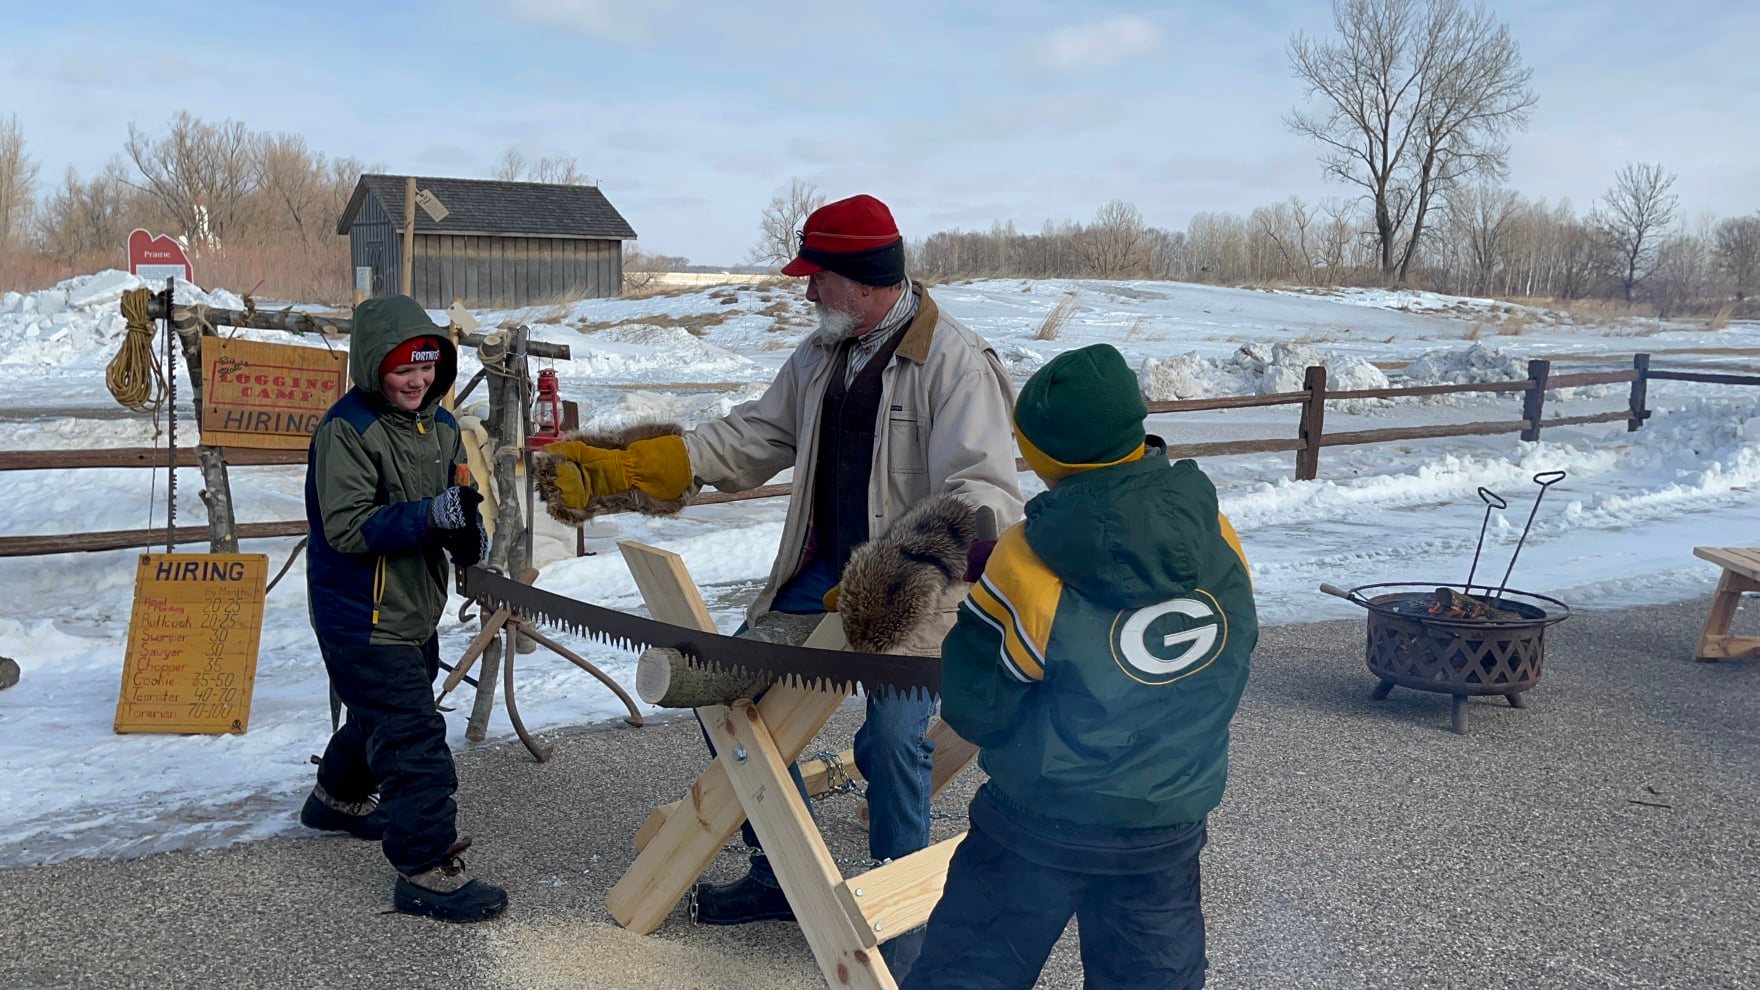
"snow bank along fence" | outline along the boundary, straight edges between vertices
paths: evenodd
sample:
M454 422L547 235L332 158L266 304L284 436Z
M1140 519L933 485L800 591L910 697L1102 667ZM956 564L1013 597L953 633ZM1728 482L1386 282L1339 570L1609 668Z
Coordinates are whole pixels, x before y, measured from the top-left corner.
M1294 451L1296 480L1315 480L1324 447L1519 432L1524 441L1537 441L1545 428L1623 421L1635 432L1651 414L1646 405L1647 382L1657 380L1760 386L1760 376L1658 370L1650 367L1650 354L1638 353L1627 371L1553 375L1550 360L1531 360L1526 380L1329 391L1324 366L1308 366L1301 391L1147 403L1152 414L1289 405L1301 406L1296 437L1224 441L1169 446L1169 456L1175 458ZM1326 401L1413 397L1476 392L1523 394L1521 419L1326 433L1323 428ZM205 310L199 316L179 308L173 312L189 355L213 325L255 326L304 333L347 333L348 320L300 313ZM158 448L0 451L0 471L166 466L166 451ZM97 532L69 535L0 537L0 558L152 546L167 536L162 528ZM1547 390L1629 383L1627 410L1543 419ZM211 539L216 553L240 539L305 536L305 520L233 524L228 504L224 521L212 518L208 527L177 527L177 542ZM178 467L203 466L205 479L216 465L223 485L225 467L304 464L305 450L178 449ZM692 502L699 505L787 495L789 485L767 485L743 493L705 493ZM567 356L566 346L531 342L527 353L533 356ZM481 344L482 335L465 335L465 344ZM156 299L152 316L163 316L162 304ZM191 371L198 376L200 365L192 357ZM1017 460L1017 469L1028 470L1024 460Z

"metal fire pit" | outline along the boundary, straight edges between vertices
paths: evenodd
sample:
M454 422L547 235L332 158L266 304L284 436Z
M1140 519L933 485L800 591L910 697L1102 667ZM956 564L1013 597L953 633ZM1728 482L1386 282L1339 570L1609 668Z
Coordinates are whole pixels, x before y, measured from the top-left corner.
M1467 731L1466 698L1477 695L1502 694L1515 709L1527 706L1522 694L1534 686L1542 675L1545 628L1569 617L1571 611L1563 602L1538 594L1479 586L1403 583L1360 585L1341 596L1367 609L1366 660L1369 670L1381 680L1371 697L1383 700L1395 686L1452 695L1452 729L1463 736ZM1424 610L1438 588L1457 590L1501 610L1515 613L1515 618L1477 619L1427 615Z

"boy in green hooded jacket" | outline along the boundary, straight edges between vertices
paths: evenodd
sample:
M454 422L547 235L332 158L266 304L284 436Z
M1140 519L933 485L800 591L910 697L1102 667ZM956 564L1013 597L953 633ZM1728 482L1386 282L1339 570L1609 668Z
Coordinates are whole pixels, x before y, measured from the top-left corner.
M902 985L906 990L1030 988L1073 914L1078 922L1087 989L1184 990L1203 986L1206 965L1198 867L1207 817L1224 793L1229 723L1242 694L1258 629L1247 564L1210 481L1192 460L1169 463L1162 440L1145 434L1146 409L1136 378L1109 344L1060 354L1026 382L1015 407L1016 435L1025 459L1049 489L1028 502L1024 522L1003 532L943 645L942 718L979 748L988 779L971 803L969 832L952 857L942 899L930 917L922 954Z
M447 330L434 324L416 301L404 295L369 299L355 307L349 364L353 388L330 408L311 440L305 488L310 537L307 568L310 616L333 687L348 710L347 720L330 740L300 819L310 827L377 839L399 875L393 892L396 910L458 922L479 921L500 914L508 902L503 889L468 877L458 856L470 843L456 834L456 778L444 720L435 707L432 686L439 664L437 627L448 597L448 555L457 569L477 563L487 554L487 538L477 507L482 499L458 470L464 460L458 423L439 403L457 375L457 355Z

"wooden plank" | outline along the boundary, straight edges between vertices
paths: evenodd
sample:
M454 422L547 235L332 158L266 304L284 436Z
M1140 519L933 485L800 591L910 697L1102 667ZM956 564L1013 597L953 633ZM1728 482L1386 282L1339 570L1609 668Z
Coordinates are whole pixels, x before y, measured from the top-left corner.
M1760 386L1760 376L1658 371L1652 370L1647 373L1649 378L1655 380L1667 380L1730 385L1747 385Z
M962 833L953 837L844 881L837 889L839 901L866 944L871 947L909 931L925 923L942 894L951 857L966 835Z
M719 759L694 782L675 812L669 815L607 896L607 909L620 925L639 934L649 934L659 927L743 822L746 815ZM758 706L781 754L797 755L841 703L842 696L781 685L767 693Z
M1724 547L1694 547L1694 555L1723 567L1736 571L1749 579L1760 580L1760 548Z
M508 238L506 242L513 271L513 279L517 300L516 305L527 306L538 301L534 296L530 282L530 256L531 240L526 238Z
M746 815L719 759L691 787L677 813L671 814L608 895L607 908L620 925L639 934L650 934L662 923L743 822ZM814 738L847 695L841 692L816 692L781 683L767 692L756 708L771 734L780 759L793 760ZM809 645L833 647L832 643L842 640L841 624L833 613L808 640Z
M1416 397L1420 396L1474 392L1522 392L1531 387L1531 383L1525 379L1504 382L1449 384L1332 391L1326 393L1326 400Z
M1703 645L1695 659L1700 660L1744 659L1760 657L1760 636L1724 636L1715 638L1710 642Z
M717 627L681 558L677 553L630 540L621 540L618 545L652 617L668 624L709 632L717 632Z
M683 803L683 798L654 809L639 828L632 839L632 845L639 851L645 848L654 836L657 835L668 819Z
M249 314L231 310L210 309L203 312L203 317L214 327L231 326L281 330L296 334L308 334L326 336L349 336L352 332L352 317L340 314L295 312L290 310L259 311ZM568 359L571 353L568 346L532 340L527 347L530 356ZM174 317L184 327L194 320L194 313L184 306L174 306ZM162 298L155 296L149 299L149 316L156 319L165 316ZM486 338L481 332L464 336L464 344L473 347L480 346Z
M1638 376L1635 370L1616 372L1590 373L1580 373L1551 376L1546 384L1549 389L1555 389L1575 387L1585 387L1608 384L1627 384L1636 380Z
M149 529L106 531L68 535L16 536L0 537L0 557L40 556L76 552L89 552L150 547L163 544L166 538L165 527ZM308 535L309 527L305 520L294 521L238 524L235 535L241 540L301 536ZM183 526L175 528L175 540L178 545L210 541L213 535L210 526Z
M1306 445L1301 439L1276 439L1225 441L1178 445L1170 445L1167 449L1168 459L1174 459L1254 453L1284 452L1300 450ZM1018 470L1029 470L1023 461Z
M86 468L102 468L165 467L166 453L164 448L126 447L53 450L0 451L0 471L27 470L62 470ZM308 454L302 445L300 450L225 448L224 453L228 467L306 464ZM177 466L182 467L199 467L196 449L181 446L177 452Z
M746 700L702 710L705 726L718 751L718 758L760 841L829 987L897 988L879 952L873 950L873 932L860 929L843 907L839 893L844 880L786 769L793 756L782 755L757 708Z
M1483 422L1449 425L1440 425L1361 431L1349 431L1323 434L1320 439L1321 446L1332 446L1373 443L1411 439L1424 439L1454 436L1495 434L1525 430L1530 425L1524 420L1507 422Z
M463 280L462 284L465 303L468 309L477 307L481 298L481 278L479 252L479 238L462 236L458 239L462 242Z
M1296 392L1183 400L1152 402L1146 403L1149 413L1167 413L1268 406L1287 404L1298 404L1308 400L1308 392Z

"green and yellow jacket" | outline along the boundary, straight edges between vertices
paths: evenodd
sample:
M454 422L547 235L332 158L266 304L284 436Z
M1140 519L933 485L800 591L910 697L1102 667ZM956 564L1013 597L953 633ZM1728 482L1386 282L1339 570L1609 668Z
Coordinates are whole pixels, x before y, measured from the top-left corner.
M1113 829L1157 829L1200 820L1219 803L1224 790L1230 722L1243 691L1259 629L1247 566L1232 528L1220 513L1214 485L1192 460L1169 463L1158 439L1152 437L1145 456L1072 475L1028 502L1024 522L1004 531L943 646L943 718L963 737L980 747L990 789L1001 804L1053 822Z
M421 645L433 636L447 600L448 564L440 537L429 528L429 503L454 483L455 468L464 458L457 421L438 403L457 375L457 356L447 331L434 325L419 304L404 295L365 300L355 310L348 368L354 387L331 407L313 436L309 450L305 494L310 536L307 567L309 608L314 629L320 639L346 645ZM426 334L442 341L435 379L420 409L412 412L394 407L381 395L378 368L385 355L405 341Z

